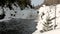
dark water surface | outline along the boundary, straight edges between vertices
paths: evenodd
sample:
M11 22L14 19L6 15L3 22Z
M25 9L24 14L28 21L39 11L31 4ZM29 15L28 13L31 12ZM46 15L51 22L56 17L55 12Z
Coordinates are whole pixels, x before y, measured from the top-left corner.
M35 19L10 19L12 20L8 20L0 22L0 34L31 34L36 30L38 30L36 28L37 24L38 23L33 20Z

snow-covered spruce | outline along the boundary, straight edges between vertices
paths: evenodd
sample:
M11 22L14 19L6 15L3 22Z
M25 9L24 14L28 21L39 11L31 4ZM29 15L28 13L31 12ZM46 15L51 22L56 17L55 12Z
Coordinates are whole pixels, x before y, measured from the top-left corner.
M58 5L54 5L48 6L44 5L38 9L39 13L39 19L37 24L38 24L36 28L38 29L32 34L40 34L40 30L44 29L43 28L43 26L44 20L46 23L46 18L48 14L47 12L49 12L50 18L52 20L52 24L50 25L55 25L53 24L55 24L55 19L56 19L56 23L57 25L56 29L59 29L60 29L60 4L56 4ZM50 30L51 33L46 32L47 34L51 34L54 33L55 34L55 33L52 29L52 33ZM55 11L56 11L56 17L55 16ZM54 26L53 26L53 30L54 28ZM58 31L59 31L60 30L58 30ZM56 30L56 32L57 32L57 31ZM44 34L45 34L45 33L44 32ZM55 9L56 9L56 10L55 10Z

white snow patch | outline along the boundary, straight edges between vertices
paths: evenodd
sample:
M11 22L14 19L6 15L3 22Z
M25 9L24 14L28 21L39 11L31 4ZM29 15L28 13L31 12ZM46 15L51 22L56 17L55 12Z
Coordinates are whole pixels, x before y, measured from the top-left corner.
M43 34L60 34L60 29L55 29L57 30L54 30L42 33Z

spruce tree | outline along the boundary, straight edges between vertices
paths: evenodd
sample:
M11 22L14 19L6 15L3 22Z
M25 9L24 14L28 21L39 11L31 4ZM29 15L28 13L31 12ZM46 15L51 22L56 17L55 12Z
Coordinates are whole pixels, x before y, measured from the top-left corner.
M42 33L43 32L49 31L53 29L52 27L54 26L50 24L52 24L52 23L49 16L46 18L46 22L43 23L43 27L44 25L43 30L39 31Z

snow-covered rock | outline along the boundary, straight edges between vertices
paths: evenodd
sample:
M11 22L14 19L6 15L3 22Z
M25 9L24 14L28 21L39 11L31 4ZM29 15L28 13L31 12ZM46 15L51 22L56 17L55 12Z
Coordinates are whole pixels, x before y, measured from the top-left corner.
M3 10L4 9L5 14L5 18L3 19L5 19L8 20L6 19L16 18L29 19L35 19L38 15L37 11L38 13L38 11L34 9L28 8L27 7L23 10L22 11L18 5L17 6L17 7L12 4L12 6L13 10L11 10L7 7L3 7L3 9L1 8L0 10L0 14L4 13L2 12Z
M26 9L21 11L21 14L17 13L19 15L16 15L16 17L24 19L33 19L37 17L38 15L37 10L31 9L27 9L29 8Z

